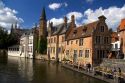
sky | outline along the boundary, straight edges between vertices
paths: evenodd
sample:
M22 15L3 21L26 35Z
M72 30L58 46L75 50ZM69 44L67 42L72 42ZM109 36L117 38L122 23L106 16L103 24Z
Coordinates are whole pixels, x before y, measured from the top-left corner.
M22 28L32 28L36 22L37 23L39 24L39 20L42 13L42 8L45 7L46 11L47 21L53 22L54 25L57 25L63 22L63 17L66 16L67 16L69 22L70 20L71 15L75 15L76 22L77 26L78 26L92 22L98 20L98 17L101 15L105 15L107 19L106 22L107 23L109 28L113 28L115 30L118 26L121 20L121 19L125 18L125 0L0 0L0 26L2 26L6 28L6 29L10 29L12 23L16 23L17 22L21 27Z

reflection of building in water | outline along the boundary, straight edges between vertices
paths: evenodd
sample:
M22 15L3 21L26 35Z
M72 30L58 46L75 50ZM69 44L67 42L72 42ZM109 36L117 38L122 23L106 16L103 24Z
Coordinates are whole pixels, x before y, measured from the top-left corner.
M18 61L18 67L19 73L22 77L27 78L30 82L33 78L33 60L21 58L19 58Z

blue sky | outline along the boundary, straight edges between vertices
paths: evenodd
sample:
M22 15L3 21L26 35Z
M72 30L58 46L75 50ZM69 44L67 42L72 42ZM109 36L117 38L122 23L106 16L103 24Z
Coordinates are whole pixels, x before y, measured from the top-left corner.
M2 5L0 5L0 7L2 7L1 11L3 10L7 10L3 12L6 13L7 13L6 15L8 15L8 10L10 13L9 15L10 17L3 15L0 11L0 18L2 18L5 16L4 20L0 20L0 24L6 27L9 27L11 23L17 22L20 23L21 27L27 28L31 28L32 27L34 23L39 23L39 19L42 11L42 7L44 7L46 8L47 20L53 21L55 25L63 22L63 17L65 16L69 17L68 18L70 22L70 16L73 14L75 14L76 19L76 23L79 27L79 25L91 22L97 20L97 18L98 16L103 14L104 15L107 17L107 22L109 27L115 29L118 25L121 19L124 18L125 18L125 0L2 0L0 3L2 3ZM11 20L8 22L6 22L6 20ZM8 19L5 19L6 18ZM110 22L112 23L109 23Z

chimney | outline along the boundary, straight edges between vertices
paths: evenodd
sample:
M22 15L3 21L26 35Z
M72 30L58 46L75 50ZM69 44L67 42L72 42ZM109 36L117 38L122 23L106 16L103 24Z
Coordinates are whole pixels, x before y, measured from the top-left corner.
M71 17L71 23L72 27L75 27L75 16L73 14Z
M65 15L64 20L64 24L67 25L67 17Z
M53 27L53 22L50 23L51 27Z
M104 21L105 23L106 17L103 15L98 17L99 21Z

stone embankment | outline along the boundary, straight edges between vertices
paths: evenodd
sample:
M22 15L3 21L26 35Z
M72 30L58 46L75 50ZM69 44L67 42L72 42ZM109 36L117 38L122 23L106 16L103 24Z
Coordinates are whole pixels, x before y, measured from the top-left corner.
M62 67L75 71L81 73L92 77L106 82L109 83L125 83L125 79L124 79L120 77L115 77L111 75L102 73L103 72L99 72L93 69L90 71L89 71L85 68L78 68L78 66L76 66L68 64L62 63Z

